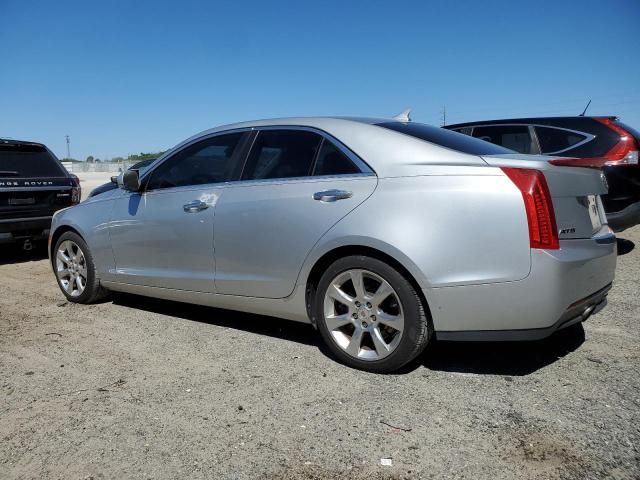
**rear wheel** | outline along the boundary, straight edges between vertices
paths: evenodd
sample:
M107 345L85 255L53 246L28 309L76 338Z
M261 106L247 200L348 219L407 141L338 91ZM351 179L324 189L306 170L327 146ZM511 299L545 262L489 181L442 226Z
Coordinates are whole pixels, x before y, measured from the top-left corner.
M314 312L321 335L334 355L345 364L361 369L374 372L390 372L398 369L418 356L426 347L432 332L431 323L420 298L413 286L403 275L386 263L374 258L363 256L350 256L338 260L329 267L320 280L314 302Z
M52 261L59 287L68 300L75 303L91 303L107 295L107 291L101 287L95 273L95 266L90 252L84 240L74 232L64 232L56 243Z

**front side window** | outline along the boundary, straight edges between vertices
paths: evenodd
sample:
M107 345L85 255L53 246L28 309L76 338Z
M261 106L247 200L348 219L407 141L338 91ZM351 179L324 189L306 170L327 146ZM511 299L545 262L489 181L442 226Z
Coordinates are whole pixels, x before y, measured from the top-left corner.
M359 168L341 151L332 143L325 139L323 141L317 157L314 169L314 176L327 175L344 175L361 173Z
M315 156L322 140L321 136L315 133L301 130L265 130L259 132L250 153L242 175L243 180L273 179L297 177L310 176Z
M414 137L447 148L469 154L476 155L491 155L508 154L513 152L495 145L488 144L463 134L449 130L418 123L411 122L407 123L401 122L386 122L375 125L382 127Z
M148 190L224 182L229 179L234 168L233 155L240 142L243 132L216 136L196 143L180 151L154 169L147 185Z
M565 150L570 148L586 139L586 136L572 131L548 127L536 126L536 133L540 147L542 153L548 154Z
M496 125L494 126L478 126L473 128L473 137L495 144L520 153L527 154L533 153L533 141L528 126L524 125Z

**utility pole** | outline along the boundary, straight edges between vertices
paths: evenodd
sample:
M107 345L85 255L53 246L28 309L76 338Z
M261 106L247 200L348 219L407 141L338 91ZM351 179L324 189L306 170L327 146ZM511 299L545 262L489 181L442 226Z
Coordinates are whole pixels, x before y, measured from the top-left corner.
M67 154L67 159L71 160L70 149L70 139L69 135L66 135L65 138L66 138Z
M442 113L442 122L441 126L445 126L446 124L446 106L443 106Z

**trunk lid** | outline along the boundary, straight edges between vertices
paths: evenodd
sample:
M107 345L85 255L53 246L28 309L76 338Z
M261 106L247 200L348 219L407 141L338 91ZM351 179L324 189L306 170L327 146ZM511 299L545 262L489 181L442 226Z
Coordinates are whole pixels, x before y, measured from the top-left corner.
M525 168L539 170L544 174L552 200L559 239L579 239L590 238L600 231L606 222L606 217L600 196L607 193L606 180L600 170L552 165L547 162L555 157L535 155L498 155L482 157L490 166L499 167Z

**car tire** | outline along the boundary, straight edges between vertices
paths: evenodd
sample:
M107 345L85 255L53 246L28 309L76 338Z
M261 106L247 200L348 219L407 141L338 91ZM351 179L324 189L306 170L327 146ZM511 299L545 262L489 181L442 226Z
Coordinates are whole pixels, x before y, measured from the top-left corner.
M378 259L366 256L349 256L337 260L329 266L320 279L313 302L313 313L319 332L330 351L339 361L354 368L377 373L386 373L396 371L419 356L429 343L433 330L432 321L420 296L410 281L392 266ZM384 297L388 290L390 295ZM360 285L356 291L356 284Z
M105 297L110 293L101 286L96 274L95 264L91 253L85 241L77 233L69 231L62 234L57 241L51 256L53 269L59 286L68 301L76 303L89 304Z

